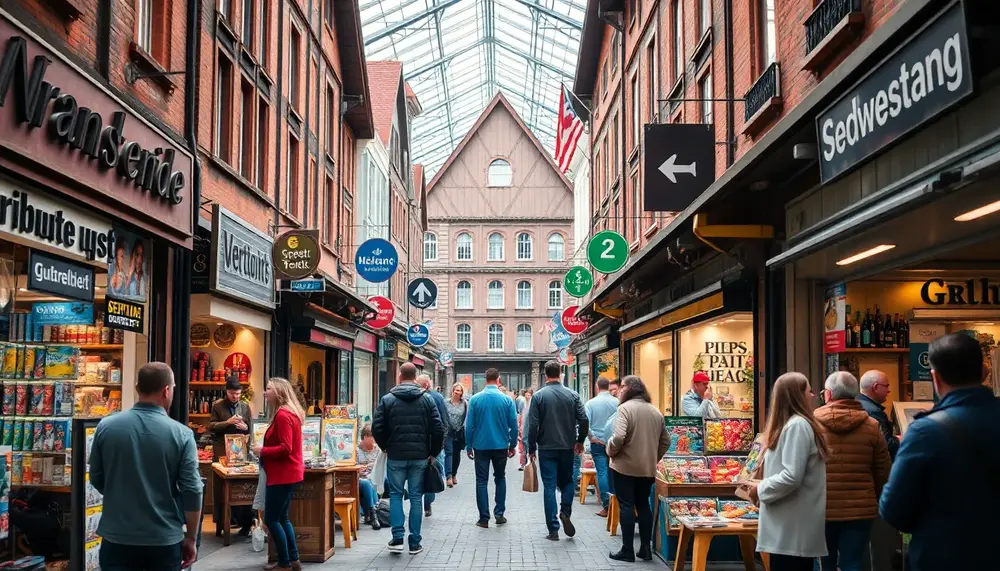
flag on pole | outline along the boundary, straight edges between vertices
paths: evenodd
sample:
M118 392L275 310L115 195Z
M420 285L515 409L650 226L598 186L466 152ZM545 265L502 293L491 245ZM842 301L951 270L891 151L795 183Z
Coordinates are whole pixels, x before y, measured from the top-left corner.
M562 86L556 138L555 160L561 172L565 173L569 168L576 151L578 141L582 134L584 129L583 123L573 108L571 96L566 87Z

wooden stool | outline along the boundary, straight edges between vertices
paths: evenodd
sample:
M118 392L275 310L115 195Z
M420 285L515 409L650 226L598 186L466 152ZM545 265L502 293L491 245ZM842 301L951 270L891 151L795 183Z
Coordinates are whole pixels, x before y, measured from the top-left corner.
M352 540L357 538L357 527L356 523L358 520L356 502L355 498L345 497L336 497L334 504L334 512L339 516L344 535L345 547L350 549Z
M609 503L607 519L607 529L612 536L617 536L620 517L620 509L618 501L614 494L609 494Z
M593 485L599 497L600 491L597 484L597 474L595 469L581 469L580 476L580 504L585 504L586 495L588 486Z
M756 547L757 527L746 527L736 524L731 524L724 528L702 528L692 529L682 525L679 531L674 571L683 571L686 563L686 551L693 541L694 546L692 556L692 571L706 571L708 552L712 538L720 536L736 536L739 542L741 553L746 571L754 571L755 567L754 558ZM769 558L768 554L762 552L761 557L765 571L770 571Z

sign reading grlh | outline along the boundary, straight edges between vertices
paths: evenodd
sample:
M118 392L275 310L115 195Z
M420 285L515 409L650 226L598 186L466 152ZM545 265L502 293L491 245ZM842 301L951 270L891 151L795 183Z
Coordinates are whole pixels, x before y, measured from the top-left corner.
M820 150L821 182L827 183L957 103L972 92L973 88L964 11L961 2L955 2L874 69L845 95L815 118Z

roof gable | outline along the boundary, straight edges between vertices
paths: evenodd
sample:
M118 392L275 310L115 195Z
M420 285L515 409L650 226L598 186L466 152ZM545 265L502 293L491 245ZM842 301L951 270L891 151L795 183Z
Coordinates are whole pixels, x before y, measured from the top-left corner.
M397 107L402 79L402 63L397 61L373 61L367 63L368 78L371 94L371 101L372 113L375 131L385 147L389 147L394 115Z

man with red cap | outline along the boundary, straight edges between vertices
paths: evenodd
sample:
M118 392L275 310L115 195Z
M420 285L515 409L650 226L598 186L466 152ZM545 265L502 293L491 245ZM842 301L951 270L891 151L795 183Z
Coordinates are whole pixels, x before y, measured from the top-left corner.
M710 384L710 376L704 371L698 371L694 373L692 380L692 389L685 394L682 399L682 408L684 416L694 416L706 418L716 418L720 416L720 412L713 399L713 395Z

